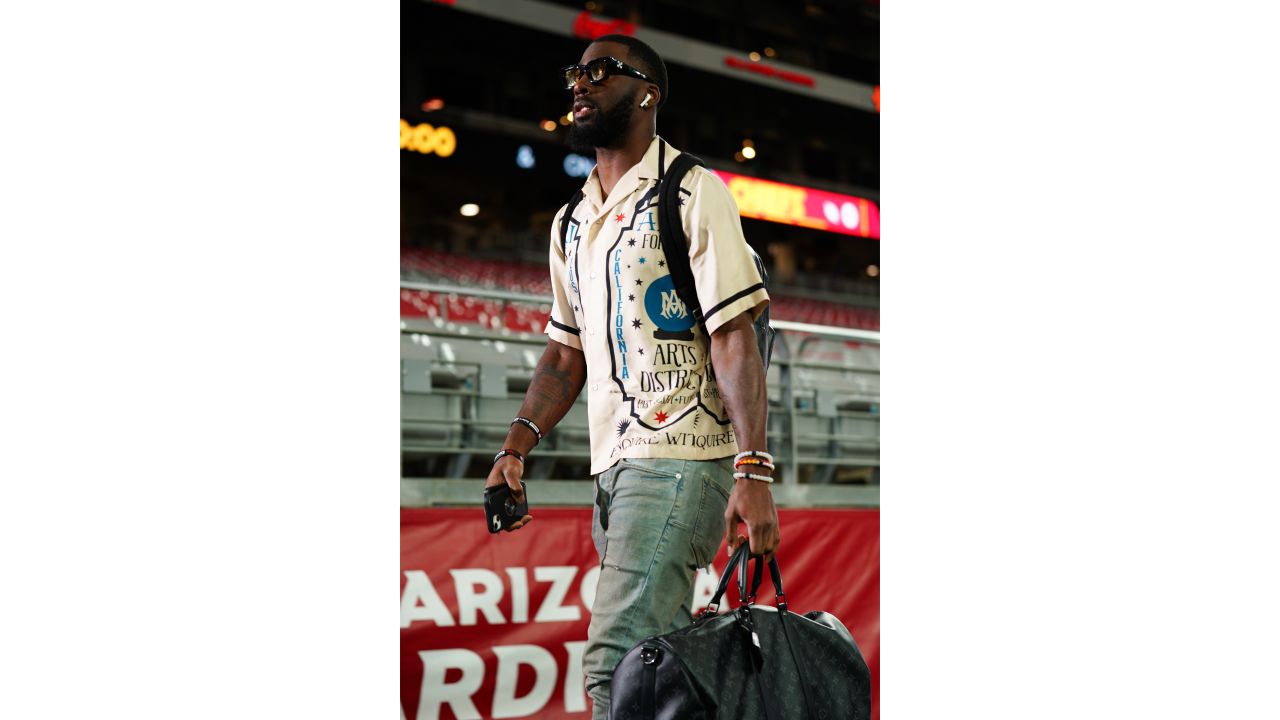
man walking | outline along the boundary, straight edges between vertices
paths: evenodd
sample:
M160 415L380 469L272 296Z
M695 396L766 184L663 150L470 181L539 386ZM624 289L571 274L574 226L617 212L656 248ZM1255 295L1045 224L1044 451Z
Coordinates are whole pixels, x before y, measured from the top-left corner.
M549 255L554 303L545 333L550 337L520 410L485 487L507 483L519 499L524 458L572 406L581 389L587 387L592 472L597 490L592 535L602 564L582 663L595 720L608 718L610 679L619 659L642 638L688 625L696 570L708 565L726 532L731 553L739 543L738 524L745 523L752 553L770 554L781 540L770 485L774 467L766 449L767 400L763 367L752 322L770 302L742 232L736 204L720 179L699 166L691 169L680 184L678 199L702 320L700 324L676 293L658 234L657 182L679 152L656 134L656 117L668 94L665 65L651 47L629 36L605 35L590 44L578 63L563 69L562 85L573 93L572 144L596 151L597 162L561 234L563 207L552 225ZM528 514L512 530L531 524Z

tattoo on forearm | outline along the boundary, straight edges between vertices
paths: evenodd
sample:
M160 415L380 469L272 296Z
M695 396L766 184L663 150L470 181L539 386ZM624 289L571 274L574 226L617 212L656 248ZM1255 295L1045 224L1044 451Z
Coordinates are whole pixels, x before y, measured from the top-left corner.
M549 350L536 368L521 410L522 414L532 418L547 431L557 423L571 409L585 382L585 365L566 362L563 357L558 358Z
M537 368L532 378L526 400L533 400L541 406L549 406L553 407L573 401L571 375L570 371L551 366Z

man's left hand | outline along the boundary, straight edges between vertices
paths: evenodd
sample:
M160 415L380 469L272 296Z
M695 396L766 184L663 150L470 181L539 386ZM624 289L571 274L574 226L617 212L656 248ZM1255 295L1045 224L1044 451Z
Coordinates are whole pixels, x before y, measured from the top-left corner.
M771 557L780 544L780 531L778 518L770 485L757 480L741 479L735 482L735 487L729 498L725 516L727 541L730 554L737 550L741 538L738 534L738 523L743 522L747 523L750 553Z

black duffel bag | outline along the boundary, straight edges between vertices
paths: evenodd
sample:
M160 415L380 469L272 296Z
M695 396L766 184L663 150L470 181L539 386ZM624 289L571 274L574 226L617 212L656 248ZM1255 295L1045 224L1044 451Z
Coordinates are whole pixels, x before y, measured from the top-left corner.
M768 563L777 597L777 608L752 604L762 578L763 557L756 556L750 593L747 589L749 543L743 542L728 564L709 606L687 627L668 634L646 638L629 651L617 665L611 681L611 720L784 720L871 719L870 671L848 629L833 615L818 610L799 615L788 610L776 558ZM740 606L730 613L719 615L716 611L737 566Z

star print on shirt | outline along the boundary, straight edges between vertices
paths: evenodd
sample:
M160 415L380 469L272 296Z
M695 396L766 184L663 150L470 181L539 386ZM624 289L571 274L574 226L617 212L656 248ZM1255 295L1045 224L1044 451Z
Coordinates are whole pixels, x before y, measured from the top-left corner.
M639 329L641 326L641 321L637 319L633 319L632 324L633 328Z
M665 260L659 260L658 265L660 267L664 267L665 265Z
M645 264L646 262L646 258L644 257L640 257L638 261L641 264Z
M640 355L643 355L644 353L644 349L640 347L638 351Z
M683 197L679 197L678 199L678 203L681 207L685 204L685 200L687 200Z
M625 218L625 214L624 213L620 213L614 217L616 223L617 222L621 223Z
M628 246L635 246L636 242L637 241L633 238L628 241Z
M634 301L635 297L634 294L629 294L628 299L630 301Z
M642 280L638 279L636 281L636 285L638 286L642 285Z
M662 423L666 421L668 417L664 412L660 411L655 415L656 422Z

